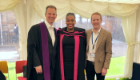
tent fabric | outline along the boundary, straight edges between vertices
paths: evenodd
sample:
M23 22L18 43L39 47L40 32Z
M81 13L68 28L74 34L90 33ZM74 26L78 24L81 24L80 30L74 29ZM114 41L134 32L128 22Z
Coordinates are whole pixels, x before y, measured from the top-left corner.
M92 13L96 12L100 12L103 15L109 15L121 18L122 26L126 41L126 42L128 45L127 51L126 54L126 59L125 66L124 77L131 78L132 76L132 70L133 62L136 61L140 61L140 22L139 24L140 18L140 7L139 9L140 1L138 0L96 0L92 1L94 0L0 0L0 12L6 11L8 10L12 10L15 14L18 26L19 26L19 30L20 52L20 56L22 60L26 60L27 58L27 36L28 32L32 25L36 24L42 21L41 20L41 19L45 19L45 9L47 5L55 5L57 8L57 16L56 21L60 21L61 19L65 18L65 15L69 12L73 12L80 15L82 17L86 18L90 18Z
M103 2L114 3L118 3L131 4L140 4L140 0L93 0L96 1Z
M0 12L5 11L11 9L15 6L21 1L19 0L0 0Z

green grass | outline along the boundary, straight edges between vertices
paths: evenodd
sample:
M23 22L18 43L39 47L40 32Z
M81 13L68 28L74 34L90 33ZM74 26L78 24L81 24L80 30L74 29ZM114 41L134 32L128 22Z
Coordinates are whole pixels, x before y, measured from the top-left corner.
M110 66L107 73L107 76L119 75L123 75L124 73L124 69L125 61L125 57L113 57L115 58L111 58L111 61Z
M123 75L124 73L124 67L125 61L125 57L114 57L116 58L111 58L111 61L110 66L107 73L107 76L119 75ZM11 62L9 63L8 64L9 74L9 78L6 80L16 80L16 76L15 67L15 62ZM121 78L118 80L131 80L129 79ZM110 79L105 79L108 80L117 80L114 78ZM21 76L21 74L16 75L19 76ZM8 74L4 74L7 76L8 76Z
M9 62L8 64L9 76L7 79L8 80L16 80L16 73L15 66L15 62ZM19 76L21 76L21 74L17 74L17 78ZM3 75L8 76L8 74L5 74Z
M121 80L130 80L132 79L123 78L118 79ZM104 79L107 80L117 80L114 78L112 79Z

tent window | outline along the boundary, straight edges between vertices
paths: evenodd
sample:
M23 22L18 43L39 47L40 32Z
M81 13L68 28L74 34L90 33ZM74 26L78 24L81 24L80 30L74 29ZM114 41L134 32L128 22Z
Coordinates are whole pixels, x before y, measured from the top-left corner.
M7 11L5 12L1 12L0 15L0 53L1 57L0 55L0 60L13 61L19 60L19 58L20 60L18 51L19 45L19 33L17 24L15 16L13 12L11 11Z

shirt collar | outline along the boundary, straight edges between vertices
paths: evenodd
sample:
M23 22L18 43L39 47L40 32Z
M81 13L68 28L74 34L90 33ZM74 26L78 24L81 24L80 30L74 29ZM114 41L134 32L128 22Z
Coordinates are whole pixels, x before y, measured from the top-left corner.
M54 28L53 24L52 27L45 19L45 23L48 29L49 28Z
M101 29L101 28L96 32L99 33L100 33ZM92 28L92 32L95 32L93 30Z

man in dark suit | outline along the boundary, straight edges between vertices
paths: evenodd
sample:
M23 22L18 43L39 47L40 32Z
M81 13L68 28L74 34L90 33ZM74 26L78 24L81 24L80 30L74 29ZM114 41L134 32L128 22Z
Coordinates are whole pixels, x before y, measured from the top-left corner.
M87 59L86 68L87 76L87 80L94 80L94 77L96 73L97 80L104 80L105 78L106 73L107 75L107 69L109 69L110 61L112 54L112 38L111 33L107 31L102 28L101 29L102 18L101 14L97 12L96 12L92 14L91 19L91 24L93 25L93 29L87 30L86 33L87 42L86 53Z
M56 7L52 5L50 5L46 7L46 11L45 15L46 19L44 22L37 24L31 27L31 28L28 33L27 46L27 55L28 53L27 58L27 80L53 80L55 64L56 47L56 30L53 25L53 23L55 20L57 16L56 11Z

